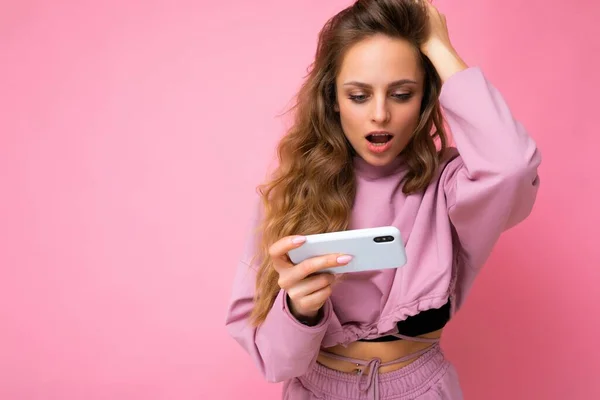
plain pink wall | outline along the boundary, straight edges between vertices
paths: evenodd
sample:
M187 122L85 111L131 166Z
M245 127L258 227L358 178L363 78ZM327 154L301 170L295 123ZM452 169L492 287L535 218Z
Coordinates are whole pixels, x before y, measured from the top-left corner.
M346 1L74 1L58 3L32 0L0 3L0 399L196 399L279 398L280 385L266 384L246 355L223 329L233 273L246 229L254 187L262 177L287 120L275 117L289 104L313 55L318 31L325 20L350 2ZM599 317L600 247L597 164L600 141L596 126L599 81L597 3L585 0L565 2L505 0L440 0L437 4L447 15L454 43L469 64L478 64L501 91L539 144L543 154L539 200L531 218L502 238L465 306L448 328L442 345L458 369L467 399L600 399Z

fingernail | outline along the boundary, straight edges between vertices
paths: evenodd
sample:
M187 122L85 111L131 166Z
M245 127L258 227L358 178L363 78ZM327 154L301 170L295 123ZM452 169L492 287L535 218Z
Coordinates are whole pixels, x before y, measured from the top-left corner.
M302 243L306 241L306 238L302 236L300 237L296 237L292 239L292 243L297 244L298 244Z
M348 255L344 255L337 258L337 262L341 264L346 263L347 263L352 260L353 257Z

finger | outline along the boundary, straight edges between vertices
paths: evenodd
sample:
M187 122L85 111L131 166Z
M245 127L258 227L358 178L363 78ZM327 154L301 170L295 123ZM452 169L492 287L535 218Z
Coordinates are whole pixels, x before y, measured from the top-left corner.
M290 278L296 281L300 281L308 276L324 269L346 265L351 261L352 257L344 254L329 254L329 255L314 257L306 260L298 264L289 270Z
M276 242L270 246L269 250L269 254L274 263L274 267L279 273L281 268L288 268L294 265L288 261L287 254L288 252L293 249L301 246L307 239L303 236L297 236L288 236L281 239Z
M327 286L331 285L335 279L335 275L328 273L315 274L317 275L310 276L298 282L287 290L288 295L291 299L296 300L309 295L322 289Z
M332 294L332 289L330 284L321 289L297 300L293 300L296 307L300 312L305 311L316 311L320 309L326 301Z

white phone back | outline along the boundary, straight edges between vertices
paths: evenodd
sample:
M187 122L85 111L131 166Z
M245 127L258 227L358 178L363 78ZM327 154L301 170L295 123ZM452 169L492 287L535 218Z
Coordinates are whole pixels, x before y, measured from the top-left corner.
M321 270L320 272L342 273L397 268L406 264L405 248L399 230L391 225L382 227L369 228L311 235L306 236L307 240L303 245L288 252L291 261L295 264L316 256L341 253L353 256L352 261L345 265ZM394 241L375 242L374 238L384 236L392 236Z

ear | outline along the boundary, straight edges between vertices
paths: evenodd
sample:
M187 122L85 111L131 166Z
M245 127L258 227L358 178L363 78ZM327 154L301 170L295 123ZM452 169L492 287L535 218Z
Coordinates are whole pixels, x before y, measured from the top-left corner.
M339 113L340 111L338 102L336 101L334 105L334 111Z

